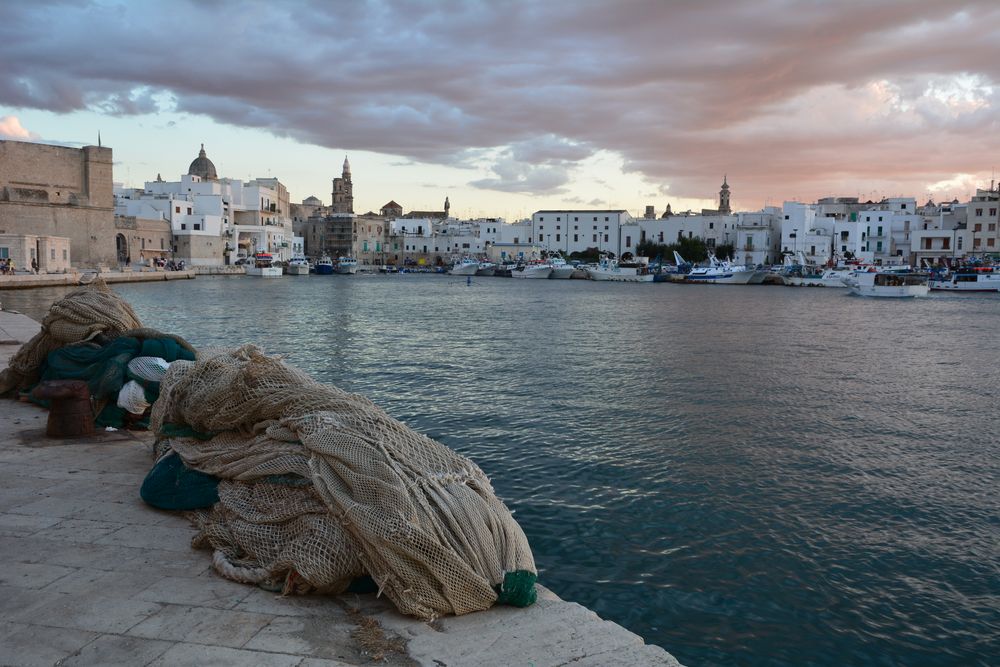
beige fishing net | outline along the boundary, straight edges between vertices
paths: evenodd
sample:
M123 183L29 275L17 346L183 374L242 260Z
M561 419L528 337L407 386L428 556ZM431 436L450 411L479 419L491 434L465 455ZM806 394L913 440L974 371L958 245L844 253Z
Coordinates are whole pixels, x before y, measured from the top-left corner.
M194 544L215 549L213 562L220 573L238 581L281 585L286 592L340 592L356 577L367 572L402 612L424 618L486 609L498 601L524 605L534 602L535 566L526 537L503 503L495 495L487 477L474 463L395 420L365 398L317 382L304 373L248 344L227 353L199 355L199 361L171 363L152 413L151 428L161 435L158 450L174 449L188 467L223 478L216 506L195 516L200 532Z
M73 291L52 305L42 324L41 331L21 347L10 360L8 366L0 375L0 394L35 384L38 380L39 367L50 352L66 345L90 339L99 334L107 334L113 337L131 330L140 329L142 325L129 304L108 288L103 280L99 279L90 285Z

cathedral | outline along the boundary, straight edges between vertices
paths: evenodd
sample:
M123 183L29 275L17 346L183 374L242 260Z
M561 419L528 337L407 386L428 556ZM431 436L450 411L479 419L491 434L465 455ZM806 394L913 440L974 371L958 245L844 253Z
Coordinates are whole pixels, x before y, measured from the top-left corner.
M346 155L343 165L342 177L333 179L332 184L331 212L333 215L354 213L353 204L353 189L350 164Z

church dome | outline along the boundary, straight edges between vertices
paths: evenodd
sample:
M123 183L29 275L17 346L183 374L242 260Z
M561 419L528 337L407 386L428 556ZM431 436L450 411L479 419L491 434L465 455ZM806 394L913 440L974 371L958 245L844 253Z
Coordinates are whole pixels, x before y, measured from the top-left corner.
M217 174L215 166L207 157L202 143L198 157L192 162L189 168L188 174L198 176L205 180L217 180Z

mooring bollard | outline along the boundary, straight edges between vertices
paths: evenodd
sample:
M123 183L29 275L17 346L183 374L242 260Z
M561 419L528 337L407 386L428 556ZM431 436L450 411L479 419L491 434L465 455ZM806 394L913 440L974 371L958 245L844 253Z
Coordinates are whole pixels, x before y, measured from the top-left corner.
M50 401L50 410L47 424L46 435L50 437L75 437L93 435L95 431L94 418L89 388L84 380L53 380L41 383L31 392L34 398Z

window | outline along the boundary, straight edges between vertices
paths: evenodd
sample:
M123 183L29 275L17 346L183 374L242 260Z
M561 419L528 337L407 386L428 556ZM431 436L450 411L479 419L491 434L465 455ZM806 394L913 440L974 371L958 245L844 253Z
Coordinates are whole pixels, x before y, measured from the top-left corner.
M605 225L604 228L605 231L609 230L609 226Z
M604 236L604 241L605 243L609 242L609 236L610 235L606 234Z
M604 219L605 222L608 222L609 221L609 217L606 216Z
M181 230L186 230L186 224L182 223L181 226Z
M556 226L556 230L560 230L562 226L558 225Z
M882 241L878 241L876 245L876 252L882 253L883 249L883 243Z
M882 226L879 226L877 229L877 236L881 237L883 234L883 230Z
M54 248L53 247L50 251L50 256L51 260L55 260L56 258L56 252Z
M983 210L982 208L979 208L975 209L975 214L977 217L981 217L983 214Z
M557 216L556 219L557 223L559 221L561 221L561 216Z
M596 222L598 218L595 215L593 218L594 223L595 222Z
M978 232L982 231L982 225L979 223L978 223L974 225L974 232Z
M980 238L975 238L974 241L974 248L980 248L982 239Z
M576 216L574 216L574 222L580 221L578 220L580 219Z
M717 241L713 238L710 238L706 240L706 247L714 249L715 247L715 241Z
M578 242L578 234L574 234L573 237L573 239L574 243Z
M544 228L544 226L543 225L539 225L539 230L543 230Z
M816 256L816 249L814 245L812 246L810 246L810 255Z
M866 222L870 222L871 221L871 217L870 216L866 216Z
M790 218L790 216L789 215L785 215L784 218L785 220L789 220Z
M62 251L62 257L64 261L68 261L68 251L65 247Z
M190 215L192 214L192 209L191 207L187 207L187 214Z
M539 222L543 222L544 220L544 216L540 216L539 218Z
M596 242L598 241L598 236L597 234L593 234L593 242L597 243Z
M519 238L518 237L514 237L513 243L516 244L520 243L519 242Z
M626 247L631 247L632 243L631 242L631 238L630 236L626 236Z
M175 213L180 213L180 208L179 206L175 206Z
M992 217L997 215L997 209L995 208L990 208L989 211L989 215Z
M907 206L907 204L906 203L902 203L901 206L901 210L906 210Z
M992 223L988 225L988 231L992 232L996 231L996 224L994 223Z
M846 245L842 245L841 252L845 252L847 251L847 247Z
M197 231L197 230L201 230L201 224L199 223L194 223L193 225L193 229Z
M995 238L990 238L988 239L987 240L987 246L990 247L994 247L995 245Z
M10 259L10 252L9 247L0 247L0 259ZM54 249L53 251L53 260L54 258Z
M849 231L842 231L841 234L841 240L846 242L849 238Z
M942 241L942 249L946 250L951 248L950 247L950 238L944 238Z
M658 233L658 240L661 244L664 240L664 235L662 231Z
M578 230L580 228L576 225L574 225L574 230Z
M710 222L709 225L709 229L714 229L714 222Z
M688 239L693 238L693 232L689 231L688 234Z
M878 220L879 222L883 221L883 217L882 216L878 216Z
M561 239L561 235L557 233L556 236L556 242L559 242Z

